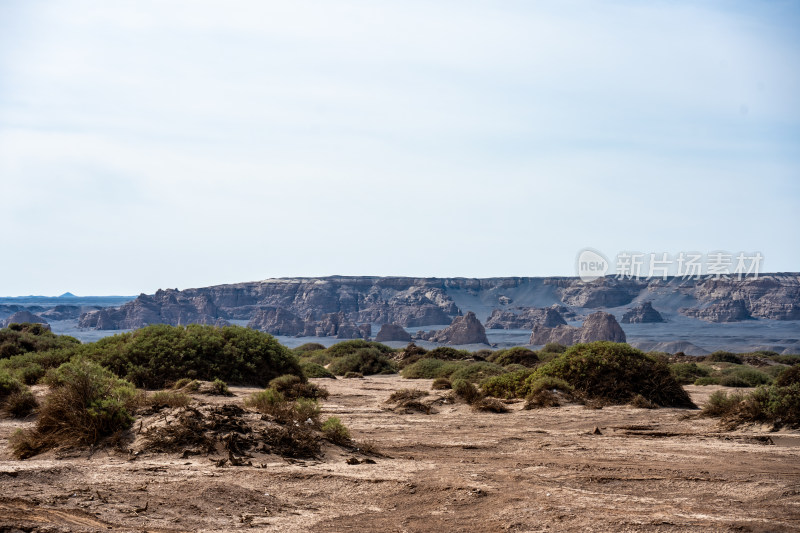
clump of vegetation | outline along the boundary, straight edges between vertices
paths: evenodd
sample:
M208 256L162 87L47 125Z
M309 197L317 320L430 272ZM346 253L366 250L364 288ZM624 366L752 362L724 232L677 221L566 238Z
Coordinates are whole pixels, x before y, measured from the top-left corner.
M448 378L465 364L460 361L449 361L438 359L424 358L402 369L401 376L408 379L425 379Z
M5 359L0 359L0 370L4 370L16 377L25 384L31 385L39 382L50 368L55 368L68 361L74 356L78 347L76 344L75 347L67 348L59 348L43 351L33 351L15 355Z
M326 352L332 357L337 358L354 354L363 349L375 349L378 353L386 355L394 351L392 348L381 343L359 339L355 339L337 343L326 349Z
M300 363L301 368L305 376L309 378L323 378L336 379L335 375L322 365L306 360L301 360Z
M626 344L601 341L574 345L550 361L529 372L520 371L489 379L483 384L483 390L488 394L504 397L527 397L532 391L532 385L538 380L545 377L559 378L574 389L574 395L587 400L593 400L616 404L628 403L638 394L661 406L690 407L694 406L686 392L675 379L664 361L649 356Z
M8 395L3 402L0 402L0 407L2 407L2 411L12 418L24 418L33 412L39 406L38 402L32 392L28 388L24 388Z
M406 389L408 388L395 391L391 394L387 400L387 403L397 403L409 400L415 400L422 397L427 396L429 393L426 391L418 389Z
M537 365L540 361L537 353L529 349L522 347L515 347L505 350L499 350L495 352L487 358L488 361L504 367L514 364L520 365L531 368Z
M437 390L446 390L452 388L452 382L447 378L442 377L434 379L430 389Z
M774 384L779 387L783 387L788 386L795 384L800 384L800 365L794 365L783 370L775 379Z
M566 352L568 347L562 344L558 343L547 343L539 352L545 353L549 353L558 354Z
M471 404L472 409L476 411L499 413L505 413L509 412L509 408L501 401L495 398L489 398L483 397Z
M658 407L658 405L641 395L637 393L632 399L629 404L633 407L641 409L654 409Z
M752 367L740 366L725 369L719 381L720 385L731 387L754 387L760 385L769 384L772 380L770 376Z
M12 451L17 458L26 458L51 448L64 445L96 445L105 438L130 427L133 420L131 413L136 397L136 391L132 384L120 379L96 363L83 359L76 359L50 371L46 379L51 389L41 405L35 428L15 434L12 439Z
M70 336L53 334L48 328L41 324L20 323L10 325L6 328L0 329L0 359L11 357L16 355L62 349L70 349L81 344L80 341Z
M262 413L271 414L286 402L286 399L283 394L272 388L269 388L252 394L244 400L245 406L252 408Z
M518 397L525 397L530 391L529 385L526 380L534 372L533 368L520 370L496 376L488 379L483 383L481 387L484 393L490 396L508 399Z
M562 379L551 376L542 376L533 381L528 384L528 393L526 397L525 409L543 408L550 407L558 407L563 402L573 401L573 396L574 388L568 383Z
M483 398L483 396L479 391L474 384L469 381L462 379L453 381L452 386L452 390L456 397L463 400L469 404L473 404Z
M298 376L291 374L287 374L274 379L269 383L269 387L280 393L288 400L294 400L299 398L320 399L326 399L329 394L327 389L318 386Z
M709 376L710 370L704 366L700 366L693 362L691 363L675 363L670 365L670 370L677 381L682 385L695 383L698 378Z
M742 364L743 362L741 358L737 355L731 352L723 351L716 351L705 357L705 361L710 362L720 362L738 364Z
M209 389L209 393L213 395L228 396L233 396L233 394L230 390L227 384L223 381L219 379L214 379Z
M292 351L297 354L300 355L321 350L325 350L325 346L319 343L309 342L311 343L306 343L295 348Z
M351 443L351 436L349 431L339 418L335 417L330 417L321 425L321 430L325 438L334 444L343 445L347 445Z
M157 391L151 394L144 393L138 398L137 403L139 407L148 407L155 410L159 410L163 408L175 408L186 407L192 402L192 398L185 393L174 391Z
M418 346L412 342L410 343L402 350L397 355L399 368L404 368L404 367L414 363L423 358L425 358L428 352L425 348Z
M182 378L199 379L208 381L218 378L230 383L265 385L272 379L284 374L303 374L295 356L272 336L249 328L235 326L217 327L193 324L188 326L153 325L128 333L107 337L96 342L82 347L83 353L118 375L141 387L150 388L163 388L166 383L176 381Z
M729 394L725 391L718 391L712 394L703 410L703 415L720 418L722 423L729 428L734 428L741 425L751 423L765 423L772 424L775 429L785 426L796 428L800 426L800 384L794 383L787 386L761 386L748 394L737 392Z
M466 350L458 350L454 348L446 346L441 346L430 351L425 354L427 358L449 361L463 360L472 359L473 355L472 353Z
M350 372L357 372L364 375L383 374L389 374L396 373L396 369L393 364L381 350L375 347L366 347L358 349L352 353L334 359L328 368L334 375L344 375ZM339 346L339 344L333 346Z
M488 378L506 373L506 371L503 367L493 363L480 361L469 364L463 366L451 374L449 377L452 381L463 379L475 383L480 383Z

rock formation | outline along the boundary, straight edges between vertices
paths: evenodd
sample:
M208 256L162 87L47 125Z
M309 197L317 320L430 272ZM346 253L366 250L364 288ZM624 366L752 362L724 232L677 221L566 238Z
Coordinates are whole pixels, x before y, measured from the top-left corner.
M543 345L549 343L557 343L567 345L597 341L626 342L626 335L612 314L599 311L588 315L581 327L562 325L551 328L538 324L534 326L530 339L530 345Z
M681 309L680 312L687 316L698 318L705 321L718 323L725 322L733 322L752 319L753 317L748 310L744 300L734 300L715 303L701 308L695 308Z
M506 311L498 309L493 310L486 322L485 327L488 329L532 329L535 324L539 324L549 327L553 327L567 324L561 314L553 307L544 308L528 307L519 307L515 309Z
M18 323L33 323L48 324L45 319L26 310L22 310L13 314L3 321L0 325L4 328L11 324Z
M621 320L622 323L656 323L665 322L665 321L660 313L654 309L651 302L647 301L640 305L629 309L623 316Z
M268 307L257 310L248 324L248 327L267 332L274 335L296 336L302 334L305 329L305 322L294 314L284 308L278 307Z
M489 344L484 327L477 318L475 314L470 311L465 315L454 319L450 326L442 330L434 331L426 333L421 332L418 338L438 343L455 345L474 344Z
M100 309L102 308L97 306L89 307L85 307L74 305L58 305L39 313L39 316L49 320L65 320L78 319L82 313Z
M395 324L383 324L380 329L375 338L375 341L380 342L394 341L409 342L412 340L411 335L404 329L400 326Z

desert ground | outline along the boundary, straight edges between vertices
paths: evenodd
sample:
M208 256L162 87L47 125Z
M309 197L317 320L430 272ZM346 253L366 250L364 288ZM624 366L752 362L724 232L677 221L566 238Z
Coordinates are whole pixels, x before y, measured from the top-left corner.
M447 391L432 391L423 401L434 405L432 414L398 412L385 402L392 392L404 388L430 389L431 380L405 380L395 375L360 379L312 380L330 390L322 415L341 417L357 442L369 442L380 454L326 444L319 460L296 460L252 452L246 466L217 465L222 456L149 453L138 440L113 448L53 451L21 462L10 457L7 438L18 428L32 425L32 421L0 420L0 531L306 531L319 532L514 531L800 531L800 432L752 426L728 432L694 410L668 409L651 410L620 406L592 409L577 405L524 411L522 402L510 404L511 412L503 414L473 412L466 404L441 403ZM198 403L239 404L254 388L232 388L233 398L196 396ZM717 386L687 386L694 401L701 406Z

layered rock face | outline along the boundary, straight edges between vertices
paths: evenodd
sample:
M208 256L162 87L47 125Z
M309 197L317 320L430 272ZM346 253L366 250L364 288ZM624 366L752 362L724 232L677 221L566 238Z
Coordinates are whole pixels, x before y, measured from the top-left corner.
M473 312L469 311L465 316L455 318L449 327L444 329L430 332L420 332L418 338L438 343L455 345L476 344L489 344L484 327Z
M78 319L81 314L91 311L101 309L101 307L85 307L73 305L57 305L38 314L42 317L49 320L65 320Z
M561 325L552 328L536 324L533 328L529 344L542 345L549 343L557 343L567 345L597 341L626 342L626 335L612 314L599 311L588 315L581 327Z
M368 339L371 335L371 324L357 324L347 319L344 313L332 313L324 315L318 320L311 319L303 320L284 308L269 307L258 310L248 324L248 326L274 335L295 336L307 336Z
M13 314L0 323L0 325L4 328L11 324L18 323L33 323L48 324L45 319L26 310L22 310Z
M725 322L734 322L752 319L754 318L748 310L747 306L743 300L734 300L715 303L702 308L697 308L681 309L680 312L684 315L704 320L710 322L720 323Z
M375 338L375 341L380 342L394 341L409 342L412 340L411 335L404 329L400 326L395 324L383 324Z
M655 323L666 322L662 316L658 311L654 309L651 302L648 301L636 307L629 309L622 317L621 322L630 324L637 323Z
M755 279L685 280L678 278L663 280L622 280L611 277L588 282L566 277L542 278L442 278L360 277L290 278L184 290L160 290L152 295L142 295L118 308L108 308L82 313L79 327L98 329L130 329L157 323L177 325L193 323L216 324L231 320L252 320L254 327L283 334L303 328L294 335L320 331L340 337L349 331L364 336L364 324L394 324L404 328L448 324L456 317L469 311L477 312L481 317L490 315L486 325L492 328L526 329L538 324L544 326L562 325L557 314L544 310L549 306L563 318L570 318L594 309L627 305L634 300L652 300L653 306L663 312L678 313L680 308L685 315L705 320L742 320L752 317L779 320L800 320L800 277L796 274L768 274ZM518 307L508 308L511 301Z
M488 329L532 329L535 324L539 324L548 327L553 327L567 324L563 317L554 306L546 308L526 307L519 307L514 310L503 310L497 309L493 310L486 322L485 327Z

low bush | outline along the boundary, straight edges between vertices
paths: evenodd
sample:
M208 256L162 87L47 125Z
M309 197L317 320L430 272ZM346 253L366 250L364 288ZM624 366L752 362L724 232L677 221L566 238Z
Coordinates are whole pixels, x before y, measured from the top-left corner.
M336 379L335 375L322 365L308 361L300 360L300 366L305 376L309 378L323 378Z
M539 351L542 353L552 353L557 354L564 353L568 347L562 344L556 343L548 343Z
M543 390L554 391L560 391L571 395L574 391L574 387L564 380L553 376L542 376L527 383L528 394L536 393Z
M723 370L720 380L720 385L732 387L754 387L760 385L768 384L772 382L770 376L754 368L745 366L735 366Z
M131 412L136 396L136 391L132 384L120 379L96 363L83 359L76 359L48 372L46 379L51 389L41 405L35 428L15 435L12 444L13 453L19 458L26 458L51 448L63 445L97 445L106 437L130 427L133 421Z
M495 398L482 398L471 404L473 410L477 411L499 413L505 413L509 412L509 408L501 401Z
M732 428L749 423L770 423L775 428L786 426L795 428L800 427L800 384L795 383L787 386L761 386L749 394L737 393L728 394L724 391L718 391L712 394L703 410L703 415L720 418L727 427Z
M526 379L535 371L532 369L524 369L488 378L481 386L482 391L487 395L499 398L506 398L525 397L529 392L529 388Z
M446 360L450 361L472 359L473 354L466 350L461 350L446 346L441 346L427 352L426 358Z
M440 377L435 379L434 380L431 386L431 389L436 390L444 390L451 389L452 385L451 381L447 378Z
M368 341L360 339L355 339L337 343L326 349L326 352L333 357L338 358L343 356L355 354L361 350L368 349L374 349L379 353L384 355L394 351L391 347L377 342Z
M349 372L358 372L364 375L385 374L389 374L396 373L396 369L391 361L378 349L374 347L359 348L353 353L339 357L332 362L328 368L334 375L343 375Z
M681 384L689 384L694 383L698 378L709 376L710 372L707 368L698 365L692 362L693 363L674 363L670 365L670 371L677 381Z
M633 407L643 409L654 409L658 407L657 405L643 396L637 393L630 402L630 405Z
M311 343L306 343L292 349L293 352L299 355L305 354L305 353L317 351L321 350L325 350L325 346L319 343L309 342Z
M321 431L326 439L335 444L342 445L346 445L351 443L351 436L349 431L339 418L335 417L330 417L321 425Z
M144 393L137 401L138 406L143 407L149 407L157 410L163 408L178 408L188 406L193 399L189 396L181 392L173 391L158 391L151 394Z
M574 388L568 383L562 379L551 376L543 376L531 381L526 381L527 391L525 409L556 407L560 406L563 401L572 401Z
M503 367L493 363L485 362L481 361L467 364L458 369L448 377L453 381L461 379L470 381L474 383L480 383L488 378L507 373Z
M364 377L363 373L357 372L346 372L343 377L346 379L363 379Z
M12 324L6 328L0 329L0 359L6 358L22 354L40 352L58 349L70 349L80 345L80 341L70 336L62 335L56 335L40 324L23 323L19 324Z
M486 359L490 362L505 367L509 365L515 364L530 368L536 366L540 361L537 353L529 349L522 347L515 347L510 349L498 350Z
M31 385L37 383L45 374L48 369L55 368L68 361L74 356L78 348L61 348L38 352L30 352L13 356L6 359L0 360L0 370L4 370L15 376L24 383Z
M720 385L720 377L701 377L695 380L694 385L702 386L711 385Z
M627 403L638 394L659 405L673 407L693 407L694 405L686 392L675 379L666 363L656 358L651 357L626 344L603 341L574 345L562 354L534 371L525 381L528 385L545 376L560 378L572 386L577 394L586 399L599 400L614 404ZM520 392L531 392L522 387Z
M731 352L723 351L716 351L705 357L705 361L710 362L722 362L738 364L742 364L742 359L737 355Z
M434 359L424 358L402 369L401 376L407 379L425 379L448 378L456 371L460 369L465 363L461 361L447 361L439 359Z
M19 392L24 388L20 380L5 370L0 369L0 404L11 394Z
M427 396L429 392L417 389L400 389L392 393L387 400L387 403L397 403L409 400L415 400L422 397Z
M227 384L223 381L219 379L215 379L211 384L209 392L214 395L229 396L233 396L233 394L230 390Z
M269 383L269 387L279 392L286 400L294 400L300 398L319 399L323 399L327 398L329 394L327 389L320 387L301 378L295 375L288 374L274 379Z
M773 360L779 363L786 365L796 365L800 364L800 355L796 354L789 354L785 355L778 355L770 357Z
M466 403L471 404L483 398L483 396L472 382L462 379L454 380L452 384L452 390L456 397L465 401Z
M24 418L33 412L39 406L38 402L32 392L29 389L25 388L8 395L4 401L0 402L0 406L6 414L13 418Z
M302 374L297 358L271 335L248 328L237 326L216 327L192 324L187 326L152 325L132 332L104 338L94 343L82 346L82 353L103 365L119 376L145 388L160 389L167 383L186 378L209 381L218 378L230 383L265 386L271 379L284 374Z
M782 372L776 376L774 383L776 386L783 387L795 384L800 384L800 365L796 365L794 366L788 367L781 371Z

